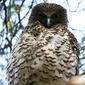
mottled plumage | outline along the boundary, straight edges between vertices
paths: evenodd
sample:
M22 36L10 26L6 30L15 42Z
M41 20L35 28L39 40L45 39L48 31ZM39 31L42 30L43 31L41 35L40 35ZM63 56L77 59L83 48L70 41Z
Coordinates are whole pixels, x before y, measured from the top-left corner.
M20 38L16 44L14 49L12 50L12 54L11 58L7 67L7 72L9 85L42 85L42 83L48 81L52 83L58 79L69 80L70 78L78 73L78 62L79 50L78 43L75 37L68 29L67 22L68 22L67 17L66 11L62 6L55 4L42 3L37 5L33 8L33 9L29 19L28 25L27 26L21 35L21 37Z

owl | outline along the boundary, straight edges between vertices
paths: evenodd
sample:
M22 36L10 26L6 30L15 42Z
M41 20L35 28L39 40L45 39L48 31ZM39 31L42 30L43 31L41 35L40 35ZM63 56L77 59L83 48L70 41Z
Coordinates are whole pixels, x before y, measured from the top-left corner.
M13 50L11 54L12 54L7 67L7 73L8 85L41 85L47 82L49 82L49 85L53 85L53 81L54 82L58 80L64 80L68 81L71 77L77 75L78 73L79 54L79 46L77 40L73 34L68 30L68 22L66 9L61 6L57 4L47 3L41 3L34 6L30 15L28 23L25 29L22 33Z

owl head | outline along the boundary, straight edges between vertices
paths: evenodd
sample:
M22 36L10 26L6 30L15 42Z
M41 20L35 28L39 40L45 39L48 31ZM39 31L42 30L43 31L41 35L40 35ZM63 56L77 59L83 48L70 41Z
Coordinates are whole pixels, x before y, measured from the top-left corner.
M66 9L61 6L56 4L45 3L41 3L37 5L32 9L32 10L31 14L29 18L29 23L33 23L37 21L41 23L41 24L47 28L50 28L58 24L65 25L67 25L68 20L67 19L67 13Z

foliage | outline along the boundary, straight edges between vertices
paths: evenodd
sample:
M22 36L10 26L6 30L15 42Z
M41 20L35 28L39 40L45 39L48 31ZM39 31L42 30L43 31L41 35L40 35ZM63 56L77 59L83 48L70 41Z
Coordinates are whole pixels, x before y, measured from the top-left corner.
M29 13L33 6L36 1L34 0L0 0L0 85L7 85L5 78L6 75L4 71L6 66L9 59L9 56L13 46L13 44L14 46L19 36L24 28L24 24L23 23L26 19L26 18L29 14ZM25 3L29 4L27 5L25 5ZM29 2L25 2L27 1L31 1Z
M2 23L2 28L0 30L0 36L1 40L0 45L0 54L5 54L5 49L8 49L8 47L11 52L12 48L14 36L15 38L16 36L19 31L24 29L23 23L22 22L26 17L31 9L35 1L36 0L32 0L31 4L27 7L27 11L28 10L26 14L21 18L21 12L24 7L25 7L24 4L26 0L19 0L21 1L16 0L4 0L0 2L0 3L2 9L0 11L1 11L0 14L0 18L2 22L1 25ZM20 4L17 3L18 1L19 3ZM21 2L21 5L20 3Z

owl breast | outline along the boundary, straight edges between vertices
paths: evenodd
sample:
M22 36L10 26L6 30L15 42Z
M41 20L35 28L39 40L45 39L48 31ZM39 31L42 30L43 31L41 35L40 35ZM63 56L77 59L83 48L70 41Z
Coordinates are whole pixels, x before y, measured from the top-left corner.
M39 83L44 83L44 81L51 82L53 82L53 80L63 79L64 80L68 80L73 76L75 75L77 71L76 70L78 63L78 58L75 51L74 53L73 51L72 44L70 42L69 33L66 26L61 26L55 27L51 29L42 28L44 27L40 25L39 27L33 27L33 29L29 29L23 32L21 38L18 42L13 50L12 54L12 58L11 58L7 68L9 85L42 85Z
M34 58L34 59L31 65L31 69L33 69L36 71L33 71L31 76L29 77L31 77L36 74L36 79L35 77L34 81L41 80L56 80L60 79L67 80L69 79L76 74L76 70L75 68L77 64L77 58L75 53L73 53L72 47L71 47L69 39L68 33L65 28L64 30L62 26L61 29L55 28L57 29L47 29L47 31L45 32L40 32L42 33L38 36L37 41L35 52L34 52L32 57Z

